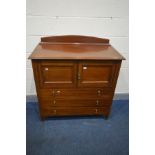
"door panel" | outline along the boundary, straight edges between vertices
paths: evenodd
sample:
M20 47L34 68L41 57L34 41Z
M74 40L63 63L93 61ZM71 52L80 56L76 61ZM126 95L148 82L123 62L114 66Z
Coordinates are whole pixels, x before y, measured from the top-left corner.
M111 87L113 82L113 78L115 73L115 64L104 62L106 63L81 63L79 64L78 77L78 86L81 87Z
M74 63L67 62L63 63L59 62L58 63L48 62L42 62L40 65L39 69L40 77L41 81L40 79L41 84L40 82L42 88L46 88L61 87L74 87L76 83L76 64Z

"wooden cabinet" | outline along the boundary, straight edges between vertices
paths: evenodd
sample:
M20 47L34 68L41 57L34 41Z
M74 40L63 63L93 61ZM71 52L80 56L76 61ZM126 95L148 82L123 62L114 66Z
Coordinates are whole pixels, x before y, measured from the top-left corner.
M29 58L32 59L32 63L36 87L39 104L40 114L41 118L45 118L50 116L85 115L103 115L107 118L110 112L112 104L112 101L117 81L122 60L124 59L109 43L109 39L103 39L94 37L80 36L55 36L51 37L45 37L41 38L41 42L37 46Z

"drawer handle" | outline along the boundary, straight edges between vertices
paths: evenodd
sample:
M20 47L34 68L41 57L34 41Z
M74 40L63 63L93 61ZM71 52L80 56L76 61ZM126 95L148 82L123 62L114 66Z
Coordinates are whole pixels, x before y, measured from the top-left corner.
M62 92L59 90L57 90L56 93L58 95Z
M94 110L97 112L95 113L98 113L98 109Z
M53 110L54 114L56 114L56 110Z
M53 89L52 94L53 96L58 95L62 92L59 90L56 91L56 93Z
M54 106L56 103L55 99L53 102Z
M96 103L97 107L99 105L99 101L97 99Z
M48 69L46 66L45 70L47 71Z
M99 97L101 94L101 90L98 90L97 93Z

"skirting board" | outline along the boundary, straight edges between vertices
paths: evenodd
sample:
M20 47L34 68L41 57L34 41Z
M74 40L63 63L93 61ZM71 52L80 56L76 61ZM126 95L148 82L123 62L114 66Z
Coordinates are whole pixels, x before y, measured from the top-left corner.
M116 93L114 96L114 100L129 100L129 94L127 93ZM37 96L35 95L26 95L26 102L37 102Z

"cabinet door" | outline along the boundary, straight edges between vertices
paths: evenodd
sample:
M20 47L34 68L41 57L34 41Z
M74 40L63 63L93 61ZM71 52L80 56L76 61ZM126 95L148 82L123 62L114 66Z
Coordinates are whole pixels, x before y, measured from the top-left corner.
M76 63L70 62L48 62L44 61L46 62L41 62L39 68L40 81L40 85L42 88L46 88L63 87L74 87L76 83Z
M112 87L112 85L114 81L114 77L116 69L116 65L115 64L111 62L95 63L91 62L93 63L79 63L78 74L78 86L81 87Z

